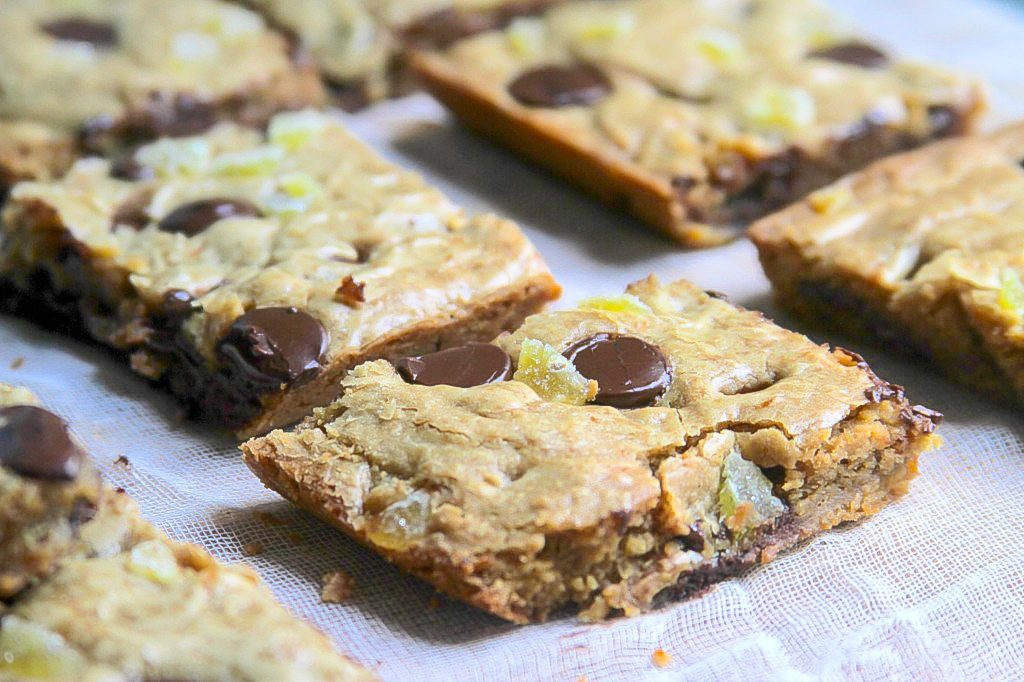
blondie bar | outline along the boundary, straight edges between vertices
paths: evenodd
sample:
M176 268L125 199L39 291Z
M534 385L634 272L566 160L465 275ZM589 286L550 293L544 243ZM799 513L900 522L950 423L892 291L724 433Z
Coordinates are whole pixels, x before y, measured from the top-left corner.
M224 122L202 136L159 140L115 161L83 158L59 182L23 182L14 189L1 217L0 278L11 307L88 335L129 355L133 370L163 383L196 414L241 433L240 438L295 421L334 398L344 371L368 359L419 353L471 340L487 339L515 325L558 294L559 290L536 252L515 225L491 216L469 217L418 177L387 163L356 140L332 117L307 110L273 117L266 133Z
M984 102L978 84L943 70L897 60L857 37L811 0L771 0L704 2L697 0L580 0L556 5L541 16L519 18L503 29L476 34L445 49L415 54L412 64L430 91L470 127L566 177L610 204L625 208L689 247L717 244L737 236L741 224L792 201L877 157L970 129Z
M0 384L0 679L123 680L156 679L222 680L306 679L313 680L373 680L374 675L335 652L325 637L275 603L254 572L244 567L222 565L196 546L175 542L143 520L128 496L105 485L63 420L39 406L34 396L24 390Z
M813 194L804 201L754 224L750 233L781 305L827 328L875 338L888 346L932 359L951 376L990 395L1020 404L1024 399L1024 187L1024 123L991 134L941 142L913 152L886 159Z
M329 89L343 108L354 111L385 97L402 93L411 88L405 66L404 52L411 47L440 47L466 36L507 25L515 16L537 12L558 0L338 0L328 3L321 0L243 0L246 4L263 13L271 23L312 54Z
M277 431L242 445L245 460L265 484L450 595L514 622L540 621L562 606L580 606L588 619L637 612L667 598L690 595L829 527L869 515L903 494L916 473L918 456L937 443L933 431L941 415L907 401L901 388L877 378L859 356L841 349L830 350L682 281L662 286L653 278L630 285L625 296L586 300L578 309L538 314L491 344L471 344L391 364L380 360L358 366L343 379L344 392L335 403L317 411L293 432Z
M320 103L324 94L314 68L293 60L286 39L267 28L258 14L228 3L211 0L168 2L154 0L5 0L0 20L0 140L0 194L17 180L28 178L48 179L63 172L79 152L107 152L143 139L202 132L218 119L228 118L260 126L276 111Z

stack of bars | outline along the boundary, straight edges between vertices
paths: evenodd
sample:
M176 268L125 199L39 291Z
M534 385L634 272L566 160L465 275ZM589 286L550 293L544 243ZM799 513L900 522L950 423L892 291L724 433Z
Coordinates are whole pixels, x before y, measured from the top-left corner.
M962 76L889 57L808 0L400 0L284 1L8 0L0 18L0 253L0 298L7 310L108 346L140 374L175 395L187 413L235 434L245 462L267 486L449 595L516 623L536 622L570 609L590 620L637 612L696 593L817 533L876 512L906 493L921 454L936 446L941 414L908 400L902 388L879 378L856 352L822 346L689 281L644 280L571 309L543 312L561 288L517 225L493 215L470 215L417 176L382 159L349 134L329 103L355 109L411 88L413 74L469 127L517 151L691 247L717 245L749 231L784 306L865 337L892 339L991 395L1018 401L1024 393L1024 228L1022 222L1024 128L923 144L971 132L985 103L978 84ZM373 679L271 600L250 570L222 566L198 548L175 542L143 521L127 496L106 486L65 423L20 388L0 388L0 676L124 679L290 678Z

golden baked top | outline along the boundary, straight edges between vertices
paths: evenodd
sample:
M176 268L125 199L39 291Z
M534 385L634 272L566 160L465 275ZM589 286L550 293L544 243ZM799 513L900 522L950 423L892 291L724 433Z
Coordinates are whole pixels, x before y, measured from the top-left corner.
M443 53L445 61L468 85L491 93L501 105L528 112L535 120L591 152L631 161L655 175L702 183L711 175L727 173L730 157L764 158L795 146L814 156L829 142L863 134L868 126L886 126L924 137L937 127L935 118L949 115L950 108L971 111L981 99L975 82L940 69L892 59L876 47L864 43L813 0L726 0L718 3L695 0L582 0L559 4L541 16L516 19L505 30L486 32L458 42ZM723 183L736 181L724 175L716 180Z
M890 296L892 305L927 310L927 302L951 292L968 296L972 310L984 310L987 320L1000 320L1015 338L1024 338L1024 200L1024 125L1018 124L992 134L939 142L920 150L882 160L809 196L806 200L760 221L751 228L751 237L761 245L777 245L796 250L809 263L807 275L865 282Z
M262 92L295 75L284 38L268 29L260 15L236 5L216 0L169 2L153 0L6 0L0 16L0 34L7 36L0 44L0 119L37 121L74 133L80 126L109 124L162 98L181 94L198 103Z
M62 419L39 407L35 396L23 389L0 385L0 599L0 679L136 680L141 679L235 679L372 680L372 674L335 652L327 639L278 605L253 571L244 567L221 565L198 547L171 540L141 518L136 506L126 495L103 484L87 456Z
M84 255L94 273L89 282L70 284L78 290L102 288L114 307L133 299L159 315L186 317L182 332L211 363L227 330L245 313L258 309L297 309L289 323L264 319L262 327L301 326L303 363L325 364L422 320L458 314L505 287L547 272L537 253L514 224L491 216L469 217L417 176L379 158L328 115L307 111L277 115L265 134L225 122L203 136L161 140L138 149L132 157L113 162L94 158L79 161L60 182L21 184L14 189L4 213L4 257L0 271L26 271L26 265L55 260L53 241L68 238Z

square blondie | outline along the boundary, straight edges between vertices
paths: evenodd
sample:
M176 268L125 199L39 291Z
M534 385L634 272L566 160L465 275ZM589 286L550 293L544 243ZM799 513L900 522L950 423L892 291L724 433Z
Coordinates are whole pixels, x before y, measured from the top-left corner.
M1024 124L1019 123L991 134L946 141L878 162L753 225L750 232L780 305L821 327L871 339L910 354L930 359L950 376L989 395L1016 404L1024 402L1024 172Z
M784 0L705 2L698 0L578 0L559 4L535 16L518 18L503 29L475 34L439 50L424 50L413 56L413 67L428 89L467 126L563 176L615 207L622 207L687 246L712 246L739 236L744 223L792 201L871 160L933 139L970 131L985 102L978 83L945 70L899 60L861 38L815 2Z
M419 353L473 340L485 340L517 324L560 292L536 251L514 224L489 215L470 217L418 177L385 161L357 140L332 116L307 110L281 114L271 120L266 133L224 122L202 136L160 139L114 161L95 158L79 160L59 182L23 182L14 189L0 218L0 283L10 308L72 332L79 331L126 354L137 372L168 387L194 415L247 436L295 421L334 398L343 372L367 359Z
M41 407L35 397L24 389L0 384L0 679L121 680L156 679L222 680L305 679L368 681L376 678L370 672L334 651L328 639L275 602L255 573L246 567L223 565L198 547L174 541L142 519L134 502L124 492L105 485L93 463L61 418Z
M630 286L625 296L585 300L578 309L537 314L490 344L472 344L391 364L382 360L363 364L344 376L342 396L291 431L276 431L242 445L245 461L267 486L453 597L517 623L541 621L563 607L581 608L585 618L637 613L669 598L691 595L830 527L870 515L905 493L921 454L938 443L933 432L942 415L908 402L901 388L877 378L860 357L843 349L830 350L682 281L665 286L650 278Z
M314 68L295 59L284 37L268 29L260 15L220 0L169 2L155 0L6 0L0 15L0 145L0 196L19 179L59 177L81 153L111 153L145 139L202 132L218 120L230 119L256 126L264 124L274 112L320 103L325 95Z

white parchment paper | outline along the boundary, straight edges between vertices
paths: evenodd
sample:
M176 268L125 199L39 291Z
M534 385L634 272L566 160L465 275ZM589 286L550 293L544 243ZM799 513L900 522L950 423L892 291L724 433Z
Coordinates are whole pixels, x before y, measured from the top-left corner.
M945 447L923 458L921 474L905 500L862 523L827 534L701 598L637 617L590 626L568 618L538 626L516 627L435 595L432 590L266 491L245 468L230 440L202 428L175 423L175 406L99 348L69 341L12 318L0 318L0 380L32 387L50 407L67 417L110 479L138 499L146 516L176 537L199 543L224 560L251 562L286 605L331 635L339 647L389 680L694 679L1021 679L1024 667L1024 422L1015 414L870 346L829 339L862 352L882 376L905 385L912 400L946 412ZM703 252L683 253L629 219L610 212L546 175L454 127L431 99L421 94L349 118L354 129L387 156L418 169L472 210L493 210L520 221L565 286L565 306L591 294L614 291L652 271L666 280L683 277L727 293L746 306L767 310L779 323L801 328L773 310L767 283L747 242ZM996 122L1024 114L1024 6L967 0L845 0L834 4L894 51L974 71L991 83ZM320 575L333 570L347 570L356 580L355 595L343 605L320 603ZM671 666L655 668L650 657L658 647L671 654ZM263 546L261 554L243 556L255 542ZM131 465L114 463L123 454Z

